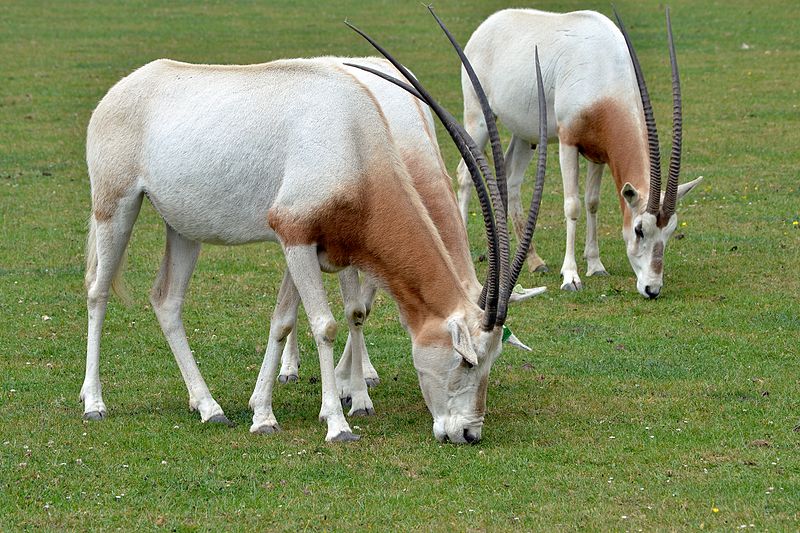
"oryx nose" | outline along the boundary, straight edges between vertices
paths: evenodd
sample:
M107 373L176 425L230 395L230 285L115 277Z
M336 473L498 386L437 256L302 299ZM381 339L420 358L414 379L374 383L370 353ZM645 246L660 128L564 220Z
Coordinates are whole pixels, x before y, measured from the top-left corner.
M654 299L658 297L660 292L660 288L658 287L654 288L649 285L645 287L645 292L650 299Z
M480 439L480 437L472 433L469 429L465 428L463 431L463 436L466 442L470 444L474 444L478 442Z

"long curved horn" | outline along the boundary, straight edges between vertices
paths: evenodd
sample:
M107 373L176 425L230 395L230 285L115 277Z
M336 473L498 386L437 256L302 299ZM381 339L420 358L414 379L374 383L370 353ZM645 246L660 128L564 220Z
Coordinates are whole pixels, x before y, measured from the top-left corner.
M472 66L461 47L442 21L436 14L430 4L427 8L447 37L459 57L472 85L480 104L491 142L495 173L493 180L491 174L485 175L494 210L498 234L498 245L500 257L499 290L500 297L498 303L497 316L505 318L507 311L508 299L501 295L511 292L510 277L510 269L509 239L507 219L507 194L505 161L496 122L485 92Z
M672 31L669 7L666 7L666 18L672 77L673 105L673 119L672 146L670 158L668 179L663 207L662 211L667 219L675 213L676 207L679 175L680 171L682 139L682 108L680 82Z
M644 112L648 138L650 167L650 187L647 212L657 216L659 208L661 188L661 174L660 153L657 130L649 95L638 59L628 33L616 8L612 6L618 24L626 43L633 65L639 89Z
M519 242L510 274L510 286L513 287L519 276L525 260L535 229L543 193L547 152L547 108L538 52L538 47L535 47L535 67L537 79L539 110L539 142L537 146L538 158L534 193L531 202L528 217L524 231L523 239ZM498 314L498 323L502 325L506 317ZM507 300L512 296L510 287L508 293L501 296Z
M483 330L491 330L496 322L496 311L499 298L499 280L500 262L497 232L492 206L482 177L476 165L476 158L468 145L471 141L472 147L479 152L474 142L453 117L450 113L440 106L427 91L406 68L373 39L365 33L345 20L345 24L364 38L388 60L389 60L408 81L415 90L410 92L427 103L440 119L456 145L465 161L469 170L478 194L484 217L489 247L488 253L489 267L486 284L487 288L486 307L482 322ZM409 91L409 85L381 72L379 76ZM362 66L354 64L350 66L372 71ZM484 169L488 172L488 166ZM487 183L492 180L486 179Z
M435 12L432 5L428 5L427 7L451 43L460 58L466 73L478 98L486 124L492 150L496 179L504 210L507 211L507 186L505 160L494 114L489 104L484 90L478 79L474 69L466 57L462 48Z

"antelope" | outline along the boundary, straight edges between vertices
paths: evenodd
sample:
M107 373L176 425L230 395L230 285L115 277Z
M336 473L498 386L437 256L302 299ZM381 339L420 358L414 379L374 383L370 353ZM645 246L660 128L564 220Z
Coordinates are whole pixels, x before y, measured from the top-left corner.
M373 57L357 58L333 58L358 79L377 101L386 119L396 146L412 180L412 185L418 192L451 257L467 294L477 303L482 287L473 269L466 232L458 214L456 197L437 143L434 120L429 107L402 89L358 68L346 65L352 63L365 65L395 77L402 74L386 59ZM369 358L362 331L353 328L362 326L371 310L378 286L370 277L365 277L360 288L354 287L364 311L362 321L351 327L342 357L336 368L336 378L341 400L350 408L349 415L367 415L375 413L367 391L357 385L361 377L369 387L377 386L380 379ZM298 380L299 353L296 329L288 337L281 359L281 367L278 378L282 384ZM511 303L524 300L544 292L545 286L528 289L517 288L511 295ZM512 335L506 342L521 349L530 349ZM359 359L362 363L362 370L356 366Z
M600 259L597 235L597 213L603 165L609 165L619 198L627 256L637 278L637 291L651 300L659 295L663 284L663 255L667 242L677 226L676 203L700 183L702 177L678 186L681 152L682 115L679 78L668 8L666 14L673 87L673 138L666 191L661 202L661 167L657 132L649 97L639 62L621 18L615 11L619 29L606 17L590 10L559 14L527 9L509 9L494 13L476 29L464 49L486 88L487 97L499 119L513 132L506 157L508 169L508 206L518 237L521 233L520 186L533 152L538 121L536 88L526 69L536 42L541 55L548 115L555 117L548 129L548 140L558 139L566 224L566 250L561 270L563 290L581 290L582 286L575 259L576 224L580 213L579 186L579 154L587 160L585 199L587 227L584 255L587 262L586 276L608 275ZM484 147L489 134L479 101L463 69L464 127L480 147ZM463 161L457 171L460 186L459 199L462 218L466 221L470 196L469 174ZM547 267L532 245L527 260L530 271L547 271ZM649 181L645 178L649 166Z
M412 356L437 439L459 443L480 441L484 418L489 370L501 351L508 303L535 226L544 178L545 154L540 153L537 187L527 226L529 239L519 245L513 265L510 261L505 211L498 204L503 182L495 180L482 154L454 118L444 111L417 80L385 53L411 85L395 80L427 103L443 121L474 177L487 231L489 272L478 304L467 295L450 256L398 153L379 105L353 76L326 58L283 60L257 65L197 65L162 59L145 65L113 86L92 113L87 134L87 158L92 200L86 271L88 324L86 376L80 393L87 420L105 417L99 374L99 347L110 287L121 288L121 262L144 197L148 198L166 224L166 251L149 299L189 390L190 406L200 412L203 421L227 421L200 374L190 350L181 317L182 304L202 243L233 245L267 240L280 243L287 265L273 315L265 357L249 404L254 413L250 432L267 434L280 430L272 408L273 387L281 353L302 300L319 351L322 399L319 418L327 424L326 442L357 440L345 418L337 394L332 350L336 327L322 282L322 271L339 271L345 295L353 295L353 265L379 282L395 299L412 342ZM499 173L504 161L497 160L494 172Z

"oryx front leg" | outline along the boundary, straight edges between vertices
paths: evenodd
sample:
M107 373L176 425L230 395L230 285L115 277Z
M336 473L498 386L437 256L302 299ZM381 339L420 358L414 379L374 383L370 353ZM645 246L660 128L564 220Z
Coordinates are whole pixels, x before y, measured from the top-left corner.
M522 209L520 192L525 173L533 156L534 150L530 143L513 135L505 156L507 172L508 200L508 209L518 241L522 240L527 220L527 210ZM532 239L527 255L527 262L530 272L548 272L545 262L536 253L534 241Z
M584 251L584 257L587 261L587 276L607 276L608 274L600 259L598 237L597 214L600 198L600 190L603 167L603 163L595 163L589 160L587 163L587 173L585 193L585 204L587 219L586 239Z
M362 335L362 369L364 379L368 388L372 388L380 385L380 378L370 359L363 334ZM350 334L348 332L348 338L341 358L336 368L336 378L341 392L342 387L340 379L344 377L349 378L351 372L352 356L353 351ZM365 319L369 316L377 291L377 286L374 281L366 275L361 282L361 299L365 312ZM342 404L349 407L349 399L345 401L346 396L340 396L345 403Z
M280 429L272 409L272 396L275 380L275 375L282 351L291 332L295 330L298 305L300 301L300 296L288 268L284 273L283 279L279 291L276 306L272 316L267 347L254 390L249 401L249 406L254 412L252 425L250 429L251 433L268 434L276 432Z
M370 315L371 309L375 299L378 287L374 280L367 275L361 282L361 300L365 309L365 319ZM363 351L362 366L364 378L369 389L380 384L380 379L376 370L372 364L367 351L365 342L364 340Z
M335 373L339 394L342 404L350 406L349 416L366 416L375 414L372 401L369 396L363 370L363 362L366 357L366 348L363 333L363 324L366 317L366 308L361 297L361 287L358 276L358 272L354 266L343 270L339 273L340 285L349 331L347 344L340 363L337 367Z
M333 357L333 348L336 332L336 324L327 302L327 296L323 284L315 245L285 246L285 255L287 264L298 291L310 323L319 354L322 389L322 402L319 418L327 422L326 441L346 441L355 440L359 437L353 434L344 416L339 398L336 384Z
M93 214L91 221L87 247L87 270L86 274L88 325L87 348L85 378L80 393L80 399L84 404L84 420L100 420L106 416L106 407L102 398L99 369L100 344L111 284L120 268L133 226L140 209L142 198L141 193L134 193L132 196L120 199L112 218L98 222Z
M560 164L562 175L564 194L564 209L566 224L566 236L565 255L561 270L561 274L563 278L561 289L569 291L582 290L582 284L578 275L575 257L575 243L577 224L580 208L578 177L579 165L577 147L561 143L559 145Z
M200 372L189 345L181 315L185 294L198 257L201 246L199 242L186 239L167 224L166 229L166 249L156 281L151 291L150 300L162 330L176 360L189 393L189 406L191 410L200 412L202 422L215 422L231 425L222 409L212 396Z

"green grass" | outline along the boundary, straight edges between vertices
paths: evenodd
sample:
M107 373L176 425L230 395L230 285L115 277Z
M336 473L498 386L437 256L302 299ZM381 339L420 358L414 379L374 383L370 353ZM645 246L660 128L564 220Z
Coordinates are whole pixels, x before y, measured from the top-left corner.
M187 408L187 391L146 299L163 249L163 228L151 207L145 205L134 233L126 276L136 298L130 309L112 301L104 333L101 372L110 417L101 423L83 423L77 397L83 377L86 317L83 287L83 246L90 205L83 153L86 124L94 105L117 79L158 56L198 62L258 62L292 56L372 54L369 48L340 22L347 18L381 39L458 116L461 102L455 57L419 2L103 2L2 2L0 13L0 530L110 529L409 530L647 530L720 529L797 530L800 526L800 402L799 345L800 155L800 13L792 1L671 3L684 89L685 114L683 181L703 174L707 180L678 208L684 238L669 243L663 295L654 303L638 297L620 236L620 218L610 179L604 181L600 214L601 255L612 277L584 280L586 289L577 295L558 291L564 232L556 146L551 146L547 190L537 236L538 250L553 268L549 275L522 274L522 284L549 286L546 296L512 309L508 325L535 350L531 355L507 349L493 369L483 442L468 448L436 443L410 358L410 343L387 296L382 294L367 325L367 340L383 383L371 393L379 415L354 421L364 438L347 446L324 444L324 427L316 421L320 398L315 348L303 321L301 383L276 389L274 408L284 432L270 437L250 436L247 402L259 368L283 263L276 245L204 248L184 312L190 341L214 395L238 427L204 426ZM660 4L617 1L632 33L650 84L664 143L668 143L669 69ZM437 10L461 41L503 2L437 2ZM586 7L610 13L607 2L539 1L537 7L561 11ZM469 225L474 255L484 252L477 217ZM442 141L448 169L456 169L456 150ZM331 296L337 316L342 315L331 277Z

